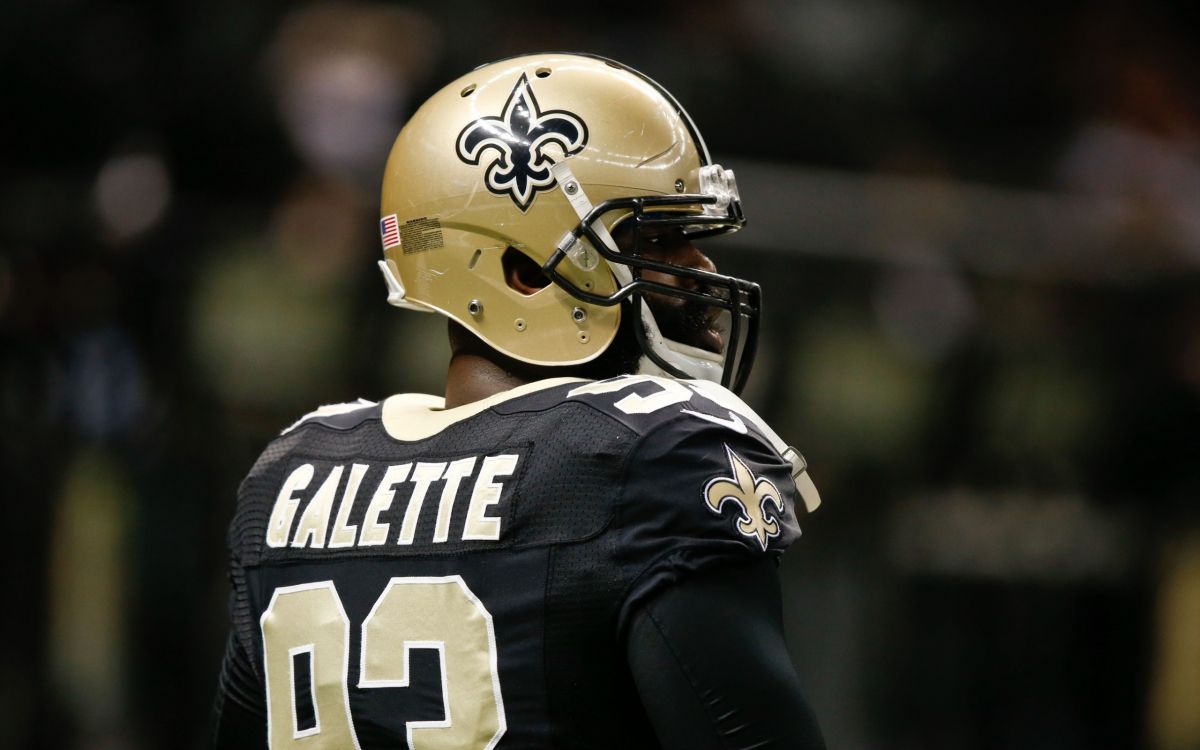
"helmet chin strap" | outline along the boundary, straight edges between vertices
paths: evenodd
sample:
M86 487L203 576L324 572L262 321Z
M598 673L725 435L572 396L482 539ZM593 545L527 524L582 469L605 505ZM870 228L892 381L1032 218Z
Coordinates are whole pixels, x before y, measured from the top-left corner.
M711 381L720 384L723 372L723 359L720 355L666 338L660 333L656 320L644 300L636 304L640 309L642 321L645 327L644 339L651 349L668 364L692 378ZM666 370L650 356L643 354L639 360L638 374L663 375L673 377L677 375Z
M639 360L638 374L678 376L664 368L655 358L691 378L721 383L724 366L723 356L664 337L648 305L643 300L637 299L634 303L639 310L644 329L644 337L639 337L655 356L644 353ZM582 222L592 210L593 205L564 159L550 167L558 186ZM574 237L569 230L559 245L566 243L565 250L567 256L578 265L588 256L583 247L583 239ZM597 218L590 227L610 251L620 254L619 249L601 219ZM619 284L625 286L633 282L632 272L626 265L609 263L609 267Z

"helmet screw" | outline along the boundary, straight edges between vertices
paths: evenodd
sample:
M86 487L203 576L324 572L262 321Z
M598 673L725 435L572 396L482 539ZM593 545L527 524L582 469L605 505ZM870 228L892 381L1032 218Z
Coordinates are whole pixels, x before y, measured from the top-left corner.
M568 182L564 188L565 192L569 195L573 195L577 193L579 188L577 182Z
M576 323L581 323L585 321L587 317L587 314L585 310L579 307L575 307L572 311L571 316Z
M675 191L679 193L683 192L685 188L685 182L681 179L677 179L674 184Z
M481 315L483 308L482 303L477 299L472 299L468 304L467 308L470 315L477 318Z
M519 332L526 330L526 321L522 318L517 318L514 323L515 325L515 329Z

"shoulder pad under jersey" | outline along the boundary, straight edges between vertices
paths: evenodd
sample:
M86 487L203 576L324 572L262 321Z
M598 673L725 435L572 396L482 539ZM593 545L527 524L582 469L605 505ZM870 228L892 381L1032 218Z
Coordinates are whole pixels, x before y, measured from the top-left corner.
M253 489L272 488L279 479L274 474L292 452L303 448L307 439L305 427L318 425L330 429L342 431L351 430L370 418L379 416L380 408L378 403L362 399L353 402L325 405L303 416L285 429L264 448L243 480L239 489L239 498L252 494Z
M820 496L808 474L806 461L798 450L784 442L773 429L736 395L718 384L702 380L681 380L649 375L623 375L614 378L581 384L568 391L565 398L581 401L613 417L641 435L658 429L685 430L702 427L723 429L742 438L761 441L791 466L791 474L807 510L811 512L820 505Z
M334 429L350 429L377 412L378 403L360 398L352 402L324 405L305 415L279 433L284 435L307 423L318 423Z

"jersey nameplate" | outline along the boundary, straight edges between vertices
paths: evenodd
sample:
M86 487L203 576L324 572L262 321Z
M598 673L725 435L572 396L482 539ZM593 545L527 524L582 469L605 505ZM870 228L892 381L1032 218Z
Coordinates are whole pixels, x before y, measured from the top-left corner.
M511 493L504 490L516 473L520 456L514 452L496 455L464 457L445 461L418 461L392 464L336 463L315 460L292 467L276 496L264 540L269 548L357 549L469 542L499 542Z

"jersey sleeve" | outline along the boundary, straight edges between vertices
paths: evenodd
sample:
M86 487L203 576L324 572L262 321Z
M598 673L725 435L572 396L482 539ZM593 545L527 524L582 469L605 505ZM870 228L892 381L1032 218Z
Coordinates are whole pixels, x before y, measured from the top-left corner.
M631 613L659 592L697 572L728 564L740 564L778 556L801 535L797 519L798 490L792 476L791 465L756 431L679 414L644 434L629 456L618 511L619 549L632 579L621 608L619 624L623 630Z
M266 706L257 642L259 636L257 616L250 600L247 566L258 563L270 509L268 499L284 464L284 458L297 441L294 434L274 440L261 454L239 487L235 513L227 531L227 543L229 554L229 633L211 718L211 738L214 749L266 747Z
M218 750L265 747L267 734L263 695L250 659L235 634L231 633L227 643L211 718L211 746Z

